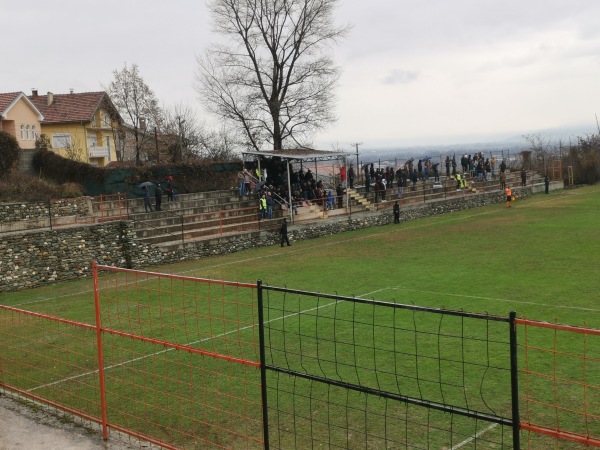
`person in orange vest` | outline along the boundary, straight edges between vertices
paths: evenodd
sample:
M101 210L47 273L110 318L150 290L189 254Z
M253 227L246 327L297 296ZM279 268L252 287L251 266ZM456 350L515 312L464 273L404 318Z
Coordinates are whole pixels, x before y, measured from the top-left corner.
M512 192L509 185L506 188L506 206L507 208L511 207L512 196Z

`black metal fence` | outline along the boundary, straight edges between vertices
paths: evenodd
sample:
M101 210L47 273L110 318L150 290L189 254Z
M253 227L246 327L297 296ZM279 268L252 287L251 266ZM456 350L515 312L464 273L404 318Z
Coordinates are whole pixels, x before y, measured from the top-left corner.
M263 388L266 448L418 448L519 448L519 420L517 394L516 342L513 312L508 318L330 295L266 286L260 283L258 292Z

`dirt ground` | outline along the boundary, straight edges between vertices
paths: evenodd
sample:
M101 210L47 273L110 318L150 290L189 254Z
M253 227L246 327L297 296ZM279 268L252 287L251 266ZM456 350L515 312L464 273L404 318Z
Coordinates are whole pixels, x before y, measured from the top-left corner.
M104 442L100 433L88 429L56 416L42 409L23 404L0 394L0 450L91 450L102 449L121 450L141 448L141 446L131 446L123 442L111 440Z

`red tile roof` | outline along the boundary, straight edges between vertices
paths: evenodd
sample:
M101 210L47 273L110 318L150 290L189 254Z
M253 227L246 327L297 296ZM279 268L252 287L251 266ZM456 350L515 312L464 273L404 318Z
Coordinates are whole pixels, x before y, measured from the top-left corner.
M27 97L40 111L44 117L43 123L87 122L91 121L93 116L102 103L105 98L110 103L105 92L89 92L87 93L57 94L53 94L53 102L49 107L47 104L47 95L31 95Z
M11 93L0 93L0 113L1 115L21 93L22 92L15 92Z

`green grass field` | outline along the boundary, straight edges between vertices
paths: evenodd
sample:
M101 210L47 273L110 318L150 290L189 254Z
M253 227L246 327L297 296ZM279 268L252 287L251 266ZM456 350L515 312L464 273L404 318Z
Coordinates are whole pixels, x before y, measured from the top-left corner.
M166 266L147 268L152 271L213 279L253 283L260 279L268 285L390 302L507 316L512 309L525 318L600 329L600 230L600 187L594 186L519 199L510 210L504 204L301 242L285 248L271 247ZM392 323L394 328L410 331L400 339L406 343L416 339L411 317L368 316L369 311L299 299L292 309L299 313L319 307L321 326L315 329L315 314L298 314L293 320L278 322L277 315L291 314L292 310L273 311L273 330L294 332L305 341L285 344L297 350L295 363L318 366L314 354L320 351L324 361L353 354L360 362L360 375L354 366L335 367L373 385L404 383L400 390L413 396L436 396L440 381L463 375L448 365L443 376L440 363L419 366L421 383L413 383L415 366L409 358L384 368L396 343L381 344L380 355L373 355L372 347L400 335L374 334L372 324ZM253 359L257 356L251 344L258 335L251 325L257 319L249 304L214 303L212 313L223 318L212 331L222 338L208 340L202 320L197 318L192 334L189 326L176 325L185 319L166 315L158 306L172 288L152 281L106 313L114 319L113 326L126 328L135 321L138 332L183 343L195 342L199 348ZM92 279L58 284L33 290L0 294L1 304L94 324ZM404 424L407 431L420 429L426 419L418 419L421 413L386 404L370 407L374 417L367 421L357 409L356 442L346 442L345 447L365 448L366 437L357 430L362 427L387 426L386 416ZM180 356L173 352L160 356L161 377L152 388L153 404L161 404L160 392L166 388L173 367L188 367L176 361ZM168 302L195 308L193 316L206 319L196 306L213 294L176 287ZM292 414L291 402L283 399L277 403L278 444L282 449L297 446L295 432L283 433L287 425L278 421ZM154 352L148 344L118 343L110 364L120 364L125 360ZM335 313L339 318L361 316L365 322L358 336L349 337L342 328L332 333L328 317ZM427 348L441 348L449 361L457 350L451 338L440 346L440 339L433 337L431 342L423 341L421 357L425 360ZM136 389L145 389L134 381L127 381L112 394L125 399L135 407ZM122 274L103 277L111 291L126 291L128 281ZM419 329L442 330L440 319L419 318ZM564 388L562 396L574 403L583 395L581 391ZM460 402L465 393L448 390L443 400L449 403ZM148 421L136 425L143 429L163 420L159 408ZM318 412L293 410L305 423L296 434L311 426L306 418ZM387 378L375 379L364 375L375 364ZM592 347L585 349L598 369L600 349ZM473 426L456 422L457 434L469 436ZM185 399L195 381L181 383L179 398ZM444 321L443 326L450 336L461 321ZM137 362L118 366L135 378ZM340 394L327 393L329 406L333 412ZM234 319L246 326L230 340ZM93 345L82 345L81 353L93 361ZM282 392L290 392L289 379L276 380ZM30 375L28 389L47 382ZM578 349L579 336L559 345ZM373 341L357 354L349 345ZM311 332L321 337L322 343L306 344ZM394 447L372 439L368 448ZM463 381L466 387L480 379L481 374L472 374L473 380ZM159 321L172 323L167 337ZM237 293L226 289L220 294L225 298L235 297ZM334 370L332 363L322 362L321 371ZM565 372L582 370L569 361ZM543 396L554 397L547 387L540 387ZM429 432L426 439L437 444L434 431ZM596 422L594 436L600 437L600 424ZM585 379L600 386L597 376ZM418 442L414 448L426 447L428 442ZM541 344L552 334L540 335ZM478 448L498 448L491 444L487 447L480 442ZM506 386L487 386L491 389L506 389ZM567 420L576 423L581 419L573 416ZM506 399L499 398L496 407L504 404ZM123 410L123 421L132 420ZM23 369L35 371L35 363ZM340 432L352 426L346 421ZM480 423L477 432L488 426ZM135 305L144 303L143 312ZM67 371L60 376L74 376ZM231 385L229 391L242 387ZM328 446L327 440L318 443Z

